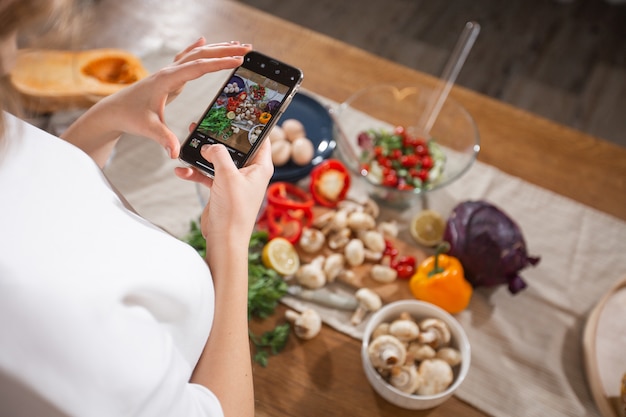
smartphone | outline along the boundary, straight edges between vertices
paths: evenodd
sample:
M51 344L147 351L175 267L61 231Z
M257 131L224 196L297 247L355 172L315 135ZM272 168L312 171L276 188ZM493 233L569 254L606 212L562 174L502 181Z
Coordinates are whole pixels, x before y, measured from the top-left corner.
M252 51L244 56L242 65L232 72L216 96L197 123L196 127L182 144L179 157L182 162L198 169L209 177L215 177L214 166L200 155L200 150L204 144L221 144L227 147L236 166L240 168L247 164L293 98L303 79L303 74L301 70L258 52Z

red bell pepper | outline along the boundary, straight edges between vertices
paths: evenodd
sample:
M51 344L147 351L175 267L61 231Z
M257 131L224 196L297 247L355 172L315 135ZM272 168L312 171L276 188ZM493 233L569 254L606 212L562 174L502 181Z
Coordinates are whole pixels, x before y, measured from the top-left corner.
M338 160L334 159L329 159L314 167L311 173L310 190L314 200L320 205L328 207L335 207L338 203L344 199L350 187L351 179L350 174L346 167Z
M285 209L310 209L314 204L312 197L304 190L291 183L285 182L275 182L269 186L266 194L267 196L268 204Z
M276 237L283 237L293 244L297 243L302 233L303 228L311 225L313 218L312 208L290 209L268 204L263 214L259 219L257 223L258 226L267 228L270 240Z

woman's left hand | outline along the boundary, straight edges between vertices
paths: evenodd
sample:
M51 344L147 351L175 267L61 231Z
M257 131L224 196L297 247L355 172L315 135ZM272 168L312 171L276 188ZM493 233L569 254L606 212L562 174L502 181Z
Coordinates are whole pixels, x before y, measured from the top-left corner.
M165 105L178 95L186 83L208 73L234 68L242 64L242 56L251 50L251 45L229 42L206 45L202 37L176 56L172 64L125 88L95 104L61 136L76 145L92 156L101 167L106 162L114 145L122 133L128 133L149 138L163 146L171 158L177 158L181 144L177 137L164 123L164 113Z

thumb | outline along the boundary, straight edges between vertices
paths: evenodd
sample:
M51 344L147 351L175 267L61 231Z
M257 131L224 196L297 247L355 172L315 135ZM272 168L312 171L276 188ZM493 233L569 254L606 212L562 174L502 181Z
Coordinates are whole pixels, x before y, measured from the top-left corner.
M224 145L218 144L214 144L212 145L204 145L201 149L201 154L205 159L213 164L215 169L215 173L219 172L226 173L238 171L228 149Z

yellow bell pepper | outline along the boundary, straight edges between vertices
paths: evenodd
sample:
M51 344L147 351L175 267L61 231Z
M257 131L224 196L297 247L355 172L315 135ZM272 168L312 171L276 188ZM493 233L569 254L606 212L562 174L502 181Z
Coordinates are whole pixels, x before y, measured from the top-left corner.
M267 124L271 118L272 117L271 113L267 112L262 112L259 117L259 122L263 124Z
M446 245L441 245L438 249L436 254L427 258L419 264L416 272L410 280L409 286L414 298L434 304L453 314L463 311L468 305L473 292L473 288L469 282L465 279L463 267L457 258L442 253L440 252L448 250Z

